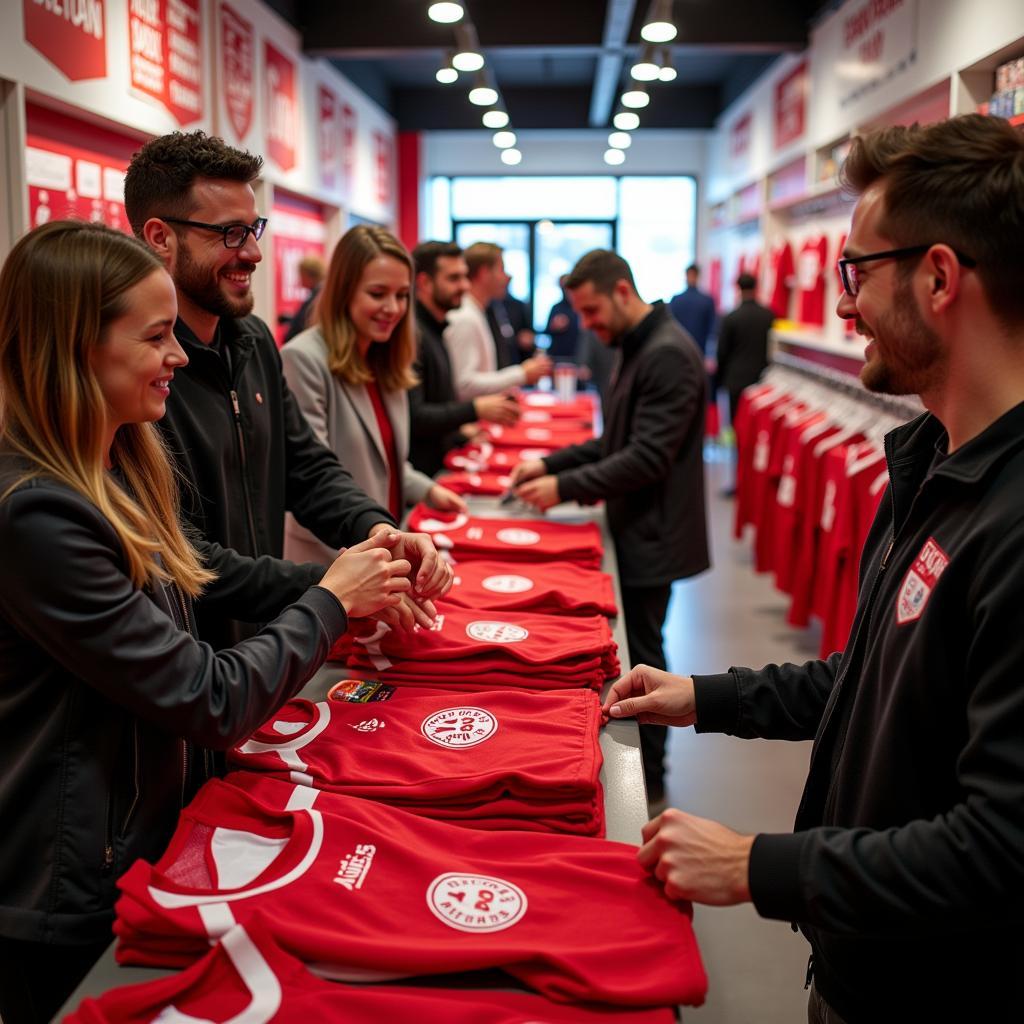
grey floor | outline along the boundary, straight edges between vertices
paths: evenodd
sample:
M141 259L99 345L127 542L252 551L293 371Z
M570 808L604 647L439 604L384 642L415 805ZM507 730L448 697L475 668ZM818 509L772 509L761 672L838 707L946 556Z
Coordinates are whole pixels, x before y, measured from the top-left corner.
M818 637L814 631L796 632L784 622L788 601L774 589L770 578L753 573L751 538L737 542L732 538L733 502L718 495L731 469L717 449L709 449L707 482L713 568L698 579L676 583L665 627L666 649L670 670L687 674L723 671L731 665L759 666L770 661L803 661L816 656ZM688 729L669 732L667 795L669 804L721 822L743 833L790 831L810 754L810 744L742 740L716 735L697 735ZM697 907L693 922L710 981L705 1006L684 1013L684 1021L696 1024L790 1024L806 1020L806 996L803 986L808 950L806 942L785 923L761 919L749 904L733 908Z

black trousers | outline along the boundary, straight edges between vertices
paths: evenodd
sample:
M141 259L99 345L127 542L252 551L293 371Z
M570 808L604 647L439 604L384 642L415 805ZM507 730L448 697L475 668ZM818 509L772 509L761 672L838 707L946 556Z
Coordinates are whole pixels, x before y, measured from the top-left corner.
M663 670L667 668L663 645L662 630L671 591L671 584L648 587L621 586L623 609L630 661L633 666L644 664ZM640 725L641 751L645 779L649 795L654 799L660 798L663 789L664 757L667 735L666 725Z
M4 1024L47 1024L73 992L110 943L110 937L97 944L78 946L58 945L17 940L0 937L0 1018Z

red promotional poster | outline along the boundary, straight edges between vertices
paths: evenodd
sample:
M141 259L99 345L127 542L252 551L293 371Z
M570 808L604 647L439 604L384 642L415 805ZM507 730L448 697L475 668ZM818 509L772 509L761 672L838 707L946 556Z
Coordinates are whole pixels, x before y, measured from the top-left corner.
M335 189L340 186L341 162L343 143L340 105L336 95L324 85L319 85L318 90L318 158L320 185L326 189Z
M374 131L373 136L376 172L376 199L383 205L387 205L390 201L392 193L392 142L389 137L378 131Z
M239 141L244 139L252 126L254 83L254 41L252 25L237 14L227 3L221 5L221 43L222 95L229 120Z
M294 62L278 50L268 41L264 41L265 79L265 104L266 146L268 155L281 170L290 171L297 165L298 118L297 103L297 76Z
M136 90L161 102L180 125L186 125L201 119L203 102L202 91L201 13L198 0L131 0L128 9L131 86Z
M316 256L323 260L326 254L326 229L321 204L282 193L278 191L271 213L271 221L274 232L274 270L276 311L279 318L293 316L309 293L300 283L298 265L305 256ZM278 331L279 343L287 331L289 324L280 324Z
M729 144L729 155L732 160L738 161L747 157L750 148L752 124L752 115L748 112L734 123L731 130Z
M25 41L45 57L71 81L105 78L107 74L105 8L104 0L80 0L62 3L41 3L37 0L23 0L24 29Z
M807 79L807 62L801 62L794 70L776 84L774 102L774 140L776 149L798 140L803 135L805 126Z
M344 194L350 197L354 190L356 166L356 144L357 116L355 110L347 103L341 107L342 141L342 150L341 154L342 168L342 186Z
M35 227L51 220L73 218L103 223L131 234L123 202L123 181L126 168L138 142L128 137L29 103L26 109L27 126L25 159L29 199L30 226Z

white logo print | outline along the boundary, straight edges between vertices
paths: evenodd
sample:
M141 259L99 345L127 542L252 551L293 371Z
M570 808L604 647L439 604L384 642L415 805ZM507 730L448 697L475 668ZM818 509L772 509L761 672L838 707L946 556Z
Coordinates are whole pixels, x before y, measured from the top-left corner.
M346 855L340 862L339 868L333 882L351 891L361 889L371 866L377 848L372 844L357 844L354 853Z
M466 628L467 635L474 640L504 644L520 642L526 639L529 635L528 630L518 625L496 621L477 620L468 624Z
M524 576L518 575L493 575L482 580L481 586L490 592L504 594L515 594L527 592L535 587L534 581Z
M466 932L496 932L513 926L526 914L528 898L520 888L502 879L486 876L446 873L435 878L427 891L427 902L432 913L448 926Z
M350 725L351 728L362 733L372 733L385 727L385 721L376 718L372 718L361 721L357 724Z
M498 531L495 536L498 541L509 545L522 546L537 544L541 539L540 535L536 532L532 530L524 528L505 528Z
M464 748L474 746L487 740L496 733L498 726L497 719L488 711L475 707L457 707L439 711L425 719L421 725L421 731L426 738L439 746Z

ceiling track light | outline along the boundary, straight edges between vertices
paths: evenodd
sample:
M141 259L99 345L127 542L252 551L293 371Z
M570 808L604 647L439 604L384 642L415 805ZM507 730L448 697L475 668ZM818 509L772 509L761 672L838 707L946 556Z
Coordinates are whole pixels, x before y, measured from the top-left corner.
M637 62L632 65L630 73L632 78L637 81L651 82L658 79L661 69L657 59L655 48L652 44L648 44L643 49Z
M454 53L450 50L446 59L446 63L439 68L435 74L436 80L442 84L451 84L457 81L459 73L453 64Z
M469 93L469 99L472 104L479 106L492 106L498 102L498 93L489 83L485 72L481 70L477 73L474 86Z
M614 115L613 124L616 129L623 131L630 131L639 127L640 120L639 115L632 111L620 111Z
M475 29L472 25L468 24L456 24L455 29L456 52L453 57L453 64L456 69L463 72L475 72L483 68L485 60L480 48Z
M610 148L604 152L604 160L607 164L615 166L623 164L625 160L625 153L620 149L614 148Z
M626 107L632 109L641 109L649 105L650 99L645 86L641 85L632 88L623 93L621 97L621 103Z
M676 38L677 30L673 20L673 5L672 0L653 0L641 31L641 36L645 41L653 43L663 43L668 42Z
M455 2L438 2L430 4L427 13L430 20L443 24L451 24L460 21L465 14L462 4Z
M522 154L518 149L512 148L508 148L501 151L501 159L506 165L513 166L518 165L522 160Z
M670 48L667 46L662 47L659 76L659 80L663 82L669 82L674 81L677 77L677 73L672 61Z
M504 110L498 109L493 109L485 112L482 117L482 122L485 127L492 129L498 129L505 128L509 123L509 115Z
M508 130L496 131L492 138L494 145L500 149L507 149L516 146L517 137L514 131Z
M608 139L608 143L609 147L617 149L626 149L631 145L632 139L628 132L622 131L614 131L609 134Z

